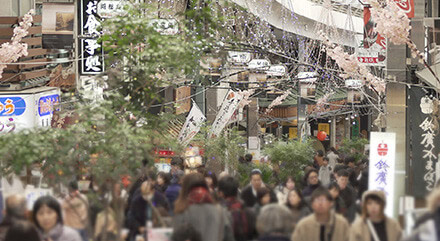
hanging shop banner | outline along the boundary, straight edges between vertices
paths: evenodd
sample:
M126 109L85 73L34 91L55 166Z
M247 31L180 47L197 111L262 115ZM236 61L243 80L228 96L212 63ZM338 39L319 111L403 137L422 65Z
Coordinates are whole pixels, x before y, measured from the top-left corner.
M185 122L179 135L178 140L185 145L189 143L199 131L201 126L206 119L206 118L202 112L199 108L196 103L193 102L193 105L191 110Z
M370 136L370 154L369 177L369 190L379 190L383 191L386 195L386 200L390 200L386 206L385 212L388 216L392 217L394 208L393 202L394 198L394 189L395 169L396 135L395 133L379 132L372 132Z
M210 136L218 136L225 127L233 115L239 104L242 98L242 95L238 94L238 93L231 90L229 90L229 91L225 97L225 98L217 115L215 120L212 125L210 133Z
M359 62L369 66L385 66L386 60L386 47L387 45L386 38L381 35L375 30L376 24L372 18L371 13L369 8L365 7L364 10L364 31L363 48L358 48L357 53L358 58Z
M413 18L414 16L414 0L394 0L394 1L400 9L404 11L407 14L408 18Z
M46 3L48 2L42 4L42 44L44 49L73 49L74 40L73 36L74 24L74 3Z
M123 1L114 1L102 0L98 3L97 8L97 14L102 18L108 18L117 17L117 16L125 13L124 8L123 10L124 5Z
M103 49L101 43L98 43L98 36L101 34L99 30L100 25L101 25L97 11L98 5L99 0L81 0L79 5L79 31L81 36L80 47L82 57L80 61L80 74L84 75L95 74L101 74L104 70L104 66Z
M408 105L409 108L408 113L412 113L410 119L410 135L412 140L411 151L413 178L413 195L417 197L423 197L432 190L436 182L440 177L440 164L439 160L440 156L440 136L438 133L438 119L433 115L434 111L434 105L435 101L429 97L423 89L418 87L414 87L408 90L409 94Z

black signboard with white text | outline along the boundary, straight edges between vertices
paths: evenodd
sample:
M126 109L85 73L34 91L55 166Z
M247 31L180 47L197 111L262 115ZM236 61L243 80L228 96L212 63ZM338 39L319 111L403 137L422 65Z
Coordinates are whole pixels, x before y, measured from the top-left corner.
M413 87L407 90L409 95L408 104L409 137L411 141L410 148L412 180L411 180L413 192L412 194L417 197L425 197L433 188L436 182L440 177L440 164L439 160L440 150L440 135L436 126L436 119L432 114L434 110L434 99L430 96L421 88L417 87Z
M80 57L79 55L80 60L79 71L81 75L90 75L99 74L104 71L104 65L103 50L102 45L98 42L98 38L101 33L99 30L100 25L100 20L97 11L99 0L80 0L78 13L79 13L79 32L80 38L79 43Z

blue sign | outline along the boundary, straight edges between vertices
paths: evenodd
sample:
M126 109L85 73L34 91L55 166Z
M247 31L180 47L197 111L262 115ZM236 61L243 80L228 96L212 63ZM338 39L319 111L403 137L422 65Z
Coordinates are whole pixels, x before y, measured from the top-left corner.
M21 115L25 112L26 108L26 103L24 99L20 97L0 97L0 116L17 116Z
M54 110L54 105L60 104L59 103L59 95L57 94L54 95L46 96L41 97L38 102L38 110L39 116L44 116L52 114Z

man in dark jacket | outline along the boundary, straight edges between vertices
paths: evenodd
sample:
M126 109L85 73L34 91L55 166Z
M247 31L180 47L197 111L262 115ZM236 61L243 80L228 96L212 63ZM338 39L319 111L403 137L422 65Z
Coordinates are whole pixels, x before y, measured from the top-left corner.
M0 224L0 241L6 240L5 239L5 237L8 230L13 224L15 221L26 220L26 213L27 209L26 204L26 200L23 196L16 194L17 195L12 195L7 198L6 201L6 215L4 219Z
M164 195L154 189L153 182L146 181L141 184L140 193L134 197L127 216L127 223L130 230L129 236L129 240L133 240L139 234L144 234L146 230L145 225L150 221L152 222L153 226L157 226L160 221L160 216L167 216L169 208L168 203Z
M342 214L347 218L350 224L354 221L356 213L356 199L357 195L355 190L349 185L349 174L347 170L340 170L338 173L337 183L340 189L340 197L342 198L347 209L345 213Z
M248 207L254 207L258 200L257 197L257 190L265 186L262 179L262 172L258 169L253 169L250 174L251 180L250 184L244 188L241 194L241 198L244 202L247 208ZM275 193L271 190L271 200L275 201L276 203L277 199Z
M219 197L223 200L222 205L228 210L231 215L232 219L232 223L234 235L236 241L241 241L252 240L257 237L256 228L256 219L255 214L251 208L247 208L237 199L238 193L238 189L239 185L238 181L234 178L230 176L226 176L221 178L218 184L218 193Z

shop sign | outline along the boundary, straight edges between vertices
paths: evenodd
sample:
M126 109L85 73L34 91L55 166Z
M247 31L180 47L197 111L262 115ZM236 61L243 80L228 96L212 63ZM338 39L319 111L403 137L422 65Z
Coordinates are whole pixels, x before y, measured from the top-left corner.
M25 112L26 108L26 103L24 99L20 97L0 97L0 116L17 116L21 115Z
M395 133L378 132L372 132L370 139L370 149L369 182L369 190L380 190L384 192L388 201L386 207L385 212L389 217L393 216L394 204L394 183L395 169L396 135Z
M227 61L234 64L245 64L251 61L251 53L245 52L243 52L229 51L227 57Z
M97 14L102 18L110 18L115 17L119 15L124 13L123 6L124 8L124 4L121 2L123 1L100 1L97 6Z
M271 65L268 71L266 71L266 74L270 76L283 76L285 75L287 71L285 66L283 65Z
M103 49L101 43L98 43L98 36L102 33L98 30L101 25L98 14L97 15L98 1L96 0L82 0L79 5L80 21L80 33L84 38L81 39L81 49L82 55L80 68L81 74L85 75L90 74L101 74L104 70L104 66Z
M242 100L243 96L231 90L230 89L223 101L223 102L214 122L213 122L209 136L218 136L225 127L233 115L235 111L238 107L241 100Z
M301 83L315 83L317 81L318 73L314 72L299 72L297 76L297 77Z
M250 70L251 69L268 69L270 66L270 62L268 60L264 59L254 59L250 61L248 66Z
M38 103L38 110L39 116L45 116L53 114L54 108L56 108L60 102L59 99L60 99L58 94L53 95L45 96L39 98ZM59 108L56 109L59 110Z
M417 197L423 197L430 192L434 188L435 184L440 177L440 164L439 160L440 152L440 136L438 133L438 125L436 125L436 116L433 116L434 106L435 99L428 97L424 89L418 87L414 87L408 90L409 94L408 103L408 113L411 113L411 120L408 128L412 139L411 152L412 163L417 163L411 169L414 175L410 175L413 179L413 195Z

